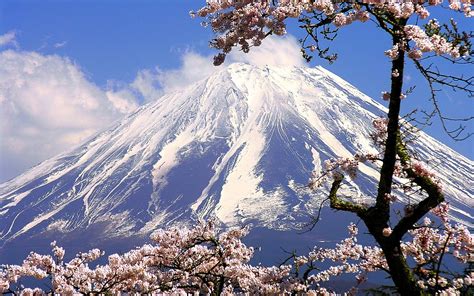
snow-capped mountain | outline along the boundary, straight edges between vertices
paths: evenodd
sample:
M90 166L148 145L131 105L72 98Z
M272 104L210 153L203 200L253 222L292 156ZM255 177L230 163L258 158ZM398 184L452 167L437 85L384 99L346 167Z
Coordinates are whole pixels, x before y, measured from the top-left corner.
M322 68L298 68L258 67L242 64L233 64L209 77L182 90L167 94L147 105L77 148L40 164L14 179L0 185L0 245L34 236L56 233L95 233L82 238L92 240L98 237L120 237L136 234L147 235L156 228L197 218L214 216L228 225L252 222L258 226L274 229L289 229L305 219L305 214L315 211L326 195L324 191L309 195L305 188L312 170L321 170L321 164L327 159L339 156L349 157L359 151L374 151L368 136L372 129L372 119L385 113L385 108L342 79ZM422 159L434 165L443 183L447 197L454 209L453 217L473 227L473 162L422 132L419 139L412 147ZM378 176L376 168L369 165L360 165L360 176L350 188L351 195L367 202L375 195ZM100 224L100 234L96 233Z

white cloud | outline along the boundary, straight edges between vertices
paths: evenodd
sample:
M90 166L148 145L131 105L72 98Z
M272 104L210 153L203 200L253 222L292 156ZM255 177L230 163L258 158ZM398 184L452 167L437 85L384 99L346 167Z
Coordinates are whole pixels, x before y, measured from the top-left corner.
M130 84L130 88L136 91L141 94L146 101L150 101L155 99L162 95L163 93L162 89L160 85L160 76L162 72L157 66L156 68L151 70L149 69L142 70L137 73L137 76L134 81Z
M180 68L175 70L159 71L158 80L164 92L170 91L182 88L192 83L203 79L207 77L211 74L216 71L215 67L213 66L211 57L200 55L194 52L189 51L184 54L182 58L182 64Z
M0 35L0 47L8 46L10 45L16 47L18 47L18 44L16 40L16 32L14 31L10 31L2 35Z
M289 35L285 37L277 37L271 36L265 39L261 46L251 48L250 52L246 54L235 49L227 56L225 64L219 67L214 67L212 61L214 56L210 55L201 55L192 51L187 51L183 54L181 66L177 69L167 70L163 70L158 67L154 69L146 69L139 72L135 80L129 87L137 91L148 101L156 99L165 92L176 90L207 77L214 72L232 63L240 62L260 66L270 65L275 66L296 66L300 67L305 65L305 60L301 57L300 46L295 37Z
M64 42L59 42L54 44L53 47L56 48L61 48L67 45L67 41L62 41Z
M305 61L302 57L300 49L301 49L299 42L293 36L289 35L281 37L271 35L265 39L259 47L254 47L250 49L249 53L244 53L235 49L231 52L227 58L227 63L231 62L242 62L259 66L271 65L272 66L294 66L301 67L305 65Z
M71 148L130 111L137 107L133 97L124 92L104 91L88 80L79 67L68 59L53 55L43 55L36 53L7 50L0 53L0 179L11 177L32 165Z
M135 95L133 93L126 89L121 89L116 91L110 90L106 91L106 95L108 99L113 106L116 110L122 113L129 113L135 110L138 106Z
M144 97L145 101L155 100L164 93L183 88L192 83L205 78L217 70L212 64L212 56L203 56L191 51L186 51L182 57L181 66L177 69L163 70L158 67L151 69L147 69L139 71L136 78L130 85L132 89L138 92Z

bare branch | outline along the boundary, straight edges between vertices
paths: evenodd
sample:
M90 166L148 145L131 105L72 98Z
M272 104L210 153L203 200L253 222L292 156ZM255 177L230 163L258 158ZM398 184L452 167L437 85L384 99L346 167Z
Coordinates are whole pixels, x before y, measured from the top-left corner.
M341 185L343 178L342 174L335 177L331 187L330 194L329 192L330 207L334 209L339 210L351 212L355 213L359 215L363 215L367 210L367 208L359 204L354 203L347 201L342 200L337 197L337 192Z

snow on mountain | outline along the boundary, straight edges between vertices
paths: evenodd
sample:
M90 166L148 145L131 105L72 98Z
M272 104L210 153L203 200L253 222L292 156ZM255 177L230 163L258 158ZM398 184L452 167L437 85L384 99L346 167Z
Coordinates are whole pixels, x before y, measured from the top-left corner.
M374 151L368 138L374 118L384 114L386 109L345 81L321 67L302 68L257 67L244 64L233 64L211 76L182 90L167 94L147 105L77 148L42 163L10 181L0 185L0 244L44 233L74 233L102 225L102 235L110 237L131 235L135 233L148 234L155 228L198 218L215 216L228 225L252 222L258 226L275 229L288 229L307 219L306 213L314 212L327 194L324 190L310 195L304 187L314 167L320 168L325 159L340 156L349 157L359 151ZM473 162L422 132L413 147L421 158L430 162L438 173L444 185L447 197L453 207L454 218L473 227ZM363 202L370 202L376 191L378 171L370 165L361 165L361 174L347 191Z

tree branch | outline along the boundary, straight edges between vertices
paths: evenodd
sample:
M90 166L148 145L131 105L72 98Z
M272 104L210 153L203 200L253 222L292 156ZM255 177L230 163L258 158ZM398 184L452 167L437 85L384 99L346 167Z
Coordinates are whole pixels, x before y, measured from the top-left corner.
M359 215L363 215L366 211L367 210L364 206L354 203L347 201L342 200L337 197L337 192L341 185L343 178L343 174L336 176L331 187L331 189L329 195L330 203L330 207L334 209L339 210L355 213Z
M409 178L429 195L415 206L411 214L402 218L394 228L391 236L396 240L401 240L404 235L413 227L413 225L432 209L444 201L444 196L437 185L427 176L420 176L416 174L412 168L408 167L404 169L404 170ZM397 153L403 166L406 166L410 161L410 157L405 146L401 141L399 133L397 144Z

